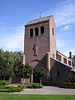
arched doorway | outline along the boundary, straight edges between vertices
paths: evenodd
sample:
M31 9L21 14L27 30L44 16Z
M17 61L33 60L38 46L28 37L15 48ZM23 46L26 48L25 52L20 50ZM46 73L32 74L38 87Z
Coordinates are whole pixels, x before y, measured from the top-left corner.
M38 60L34 60L29 64L33 67L33 71L36 67L43 67L42 63L40 63L42 62ZM40 81L39 77L36 76L34 72L33 75L33 83L40 83ZM32 79L31 78L31 80L32 80Z

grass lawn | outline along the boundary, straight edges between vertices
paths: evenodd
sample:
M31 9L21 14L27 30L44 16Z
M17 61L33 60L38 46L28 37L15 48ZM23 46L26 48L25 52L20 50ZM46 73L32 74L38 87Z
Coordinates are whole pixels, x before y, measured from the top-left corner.
M31 95L17 94L0 94L0 100L75 100L75 95Z

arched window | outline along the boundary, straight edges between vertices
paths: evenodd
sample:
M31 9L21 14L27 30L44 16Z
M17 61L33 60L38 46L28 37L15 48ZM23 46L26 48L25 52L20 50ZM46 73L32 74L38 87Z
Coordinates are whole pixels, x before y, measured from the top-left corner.
M35 28L35 36L38 36L39 31L38 28Z
M54 28L52 28L52 35L54 35Z
M44 28L45 27L41 26L41 35L45 34L44 33Z
M33 37L33 29L30 29L30 37Z

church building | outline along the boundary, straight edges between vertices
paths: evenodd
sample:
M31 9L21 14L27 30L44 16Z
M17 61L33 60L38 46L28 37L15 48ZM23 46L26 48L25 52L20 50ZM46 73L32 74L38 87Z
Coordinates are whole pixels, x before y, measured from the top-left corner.
M41 18L41 17L38 19L30 21L25 25L24 43L24 50L23 63L24 65L27 64L31 65L33 68L38 67L43 67L47 70L47 74L45 78L42 81L42 83L48 85L46 84L51 84L52 81L52 84L62 85L64 82L65 80L66 82L67 77L70 73L75 72L75 71L72 66L72 54L70 51L69 56L70 57L67 57L63 54L61 52L57 51L56 44L56 27L53 16L46 16L48 17ZM34 80L34 75L33 75L30 80L35 83L36 77Z

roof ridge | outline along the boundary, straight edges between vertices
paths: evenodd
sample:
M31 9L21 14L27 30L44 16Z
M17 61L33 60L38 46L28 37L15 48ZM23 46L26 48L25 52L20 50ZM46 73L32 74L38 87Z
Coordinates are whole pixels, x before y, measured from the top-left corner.
M43 17L40 19L41 18L37 19L31 20L25 25L28 25L40 22L41 21L43 21L50 20L48 19L54 15L50 15L50 16Z

